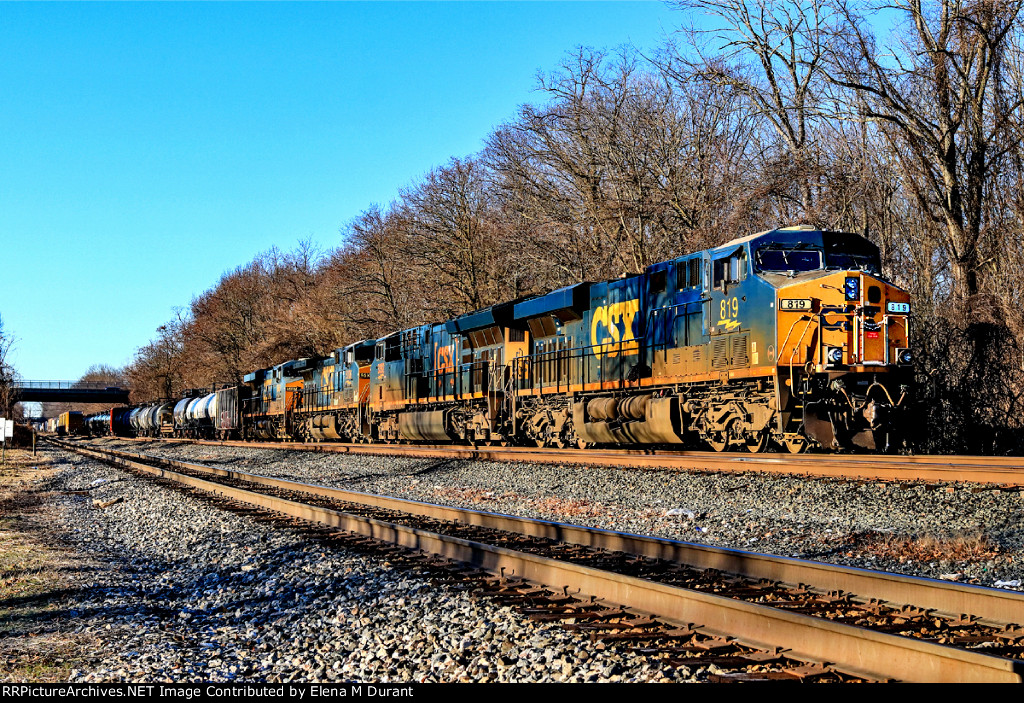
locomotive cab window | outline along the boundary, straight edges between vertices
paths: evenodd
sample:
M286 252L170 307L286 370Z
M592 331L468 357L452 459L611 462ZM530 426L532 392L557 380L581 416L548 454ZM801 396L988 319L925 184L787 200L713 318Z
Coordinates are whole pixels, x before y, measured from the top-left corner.
M727 285L740 282L746 278L747 259L745 250L740 248L730 255L713 261L713 288L723 288Z
M825 265L826 269L858 270L876 274L881 272L880 253L878 247L863 238L854 235L826 232L823 236L825 255Z

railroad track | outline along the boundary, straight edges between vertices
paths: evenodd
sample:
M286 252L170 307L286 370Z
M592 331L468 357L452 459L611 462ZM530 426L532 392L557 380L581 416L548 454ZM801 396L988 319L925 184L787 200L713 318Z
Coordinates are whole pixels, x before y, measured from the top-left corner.
M756 454L680 451L661 449L556 449L548 448L446 445L258 442L139 438L140 442L164 441L208 445L352 454L389 455L471 460L690 470L725 472L757 472L770 474L816 476L856 480L883 480L929 484L955 482L986 484L1012 489L1024 488L1024 457L992 457L949 455L896 455Z
M765 680L783 678L1020 682L1024 671L1024 629L1013 623L1024 622L1024 594L614 532L333 489L155 457L57 442L58 446L244 504L359 535L368 540L419 550L463 564L478 590L517 605L531 618L565 622L564 627L584 630L601 643L625 643L680 665L714 665L727 671L714 675L720 680Z

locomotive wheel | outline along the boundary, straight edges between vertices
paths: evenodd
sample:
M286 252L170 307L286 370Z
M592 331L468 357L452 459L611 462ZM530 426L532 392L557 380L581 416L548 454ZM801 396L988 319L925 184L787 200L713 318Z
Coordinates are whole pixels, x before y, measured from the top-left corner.
M752 453L760 453L766 451L768 444L768 432L764 431L751 435L745 435L745 445L748 451Z
M788 452L792 454L798 454L802 453L807 449L808 443L805 441L799 441L789 440L783 443Z
M707 437L706 441L715 452L724 452L727 448L729 444L728 437L726 434L722 433Z

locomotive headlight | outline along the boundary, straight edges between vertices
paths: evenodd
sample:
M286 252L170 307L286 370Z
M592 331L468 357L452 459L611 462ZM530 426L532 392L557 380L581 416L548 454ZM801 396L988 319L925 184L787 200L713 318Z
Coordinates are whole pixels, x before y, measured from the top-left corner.
M848 301L858 301L860 298L860 281L859 277L853 276L849 276L845 278L844 285L844 289L845 299Z
M834 365L841 364L843 359L842 348L833 347L828 349L826 356L827 360L830 365Z
M896 352L897 363L903 365L910 365L913 361L913 356L911 350L904 348L898 348Z

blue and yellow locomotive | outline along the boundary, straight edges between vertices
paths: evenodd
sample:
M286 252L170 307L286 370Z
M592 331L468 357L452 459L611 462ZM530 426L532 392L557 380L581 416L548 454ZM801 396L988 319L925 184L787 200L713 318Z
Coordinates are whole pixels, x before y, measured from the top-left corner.
M734 447L759 452L775 446L795 453L809 448L886 451L903 445L912 368L909 341L910 301L908 293L882 278L878 248L860 236L799 226L763 232L648 267L643 273L602 282L584 282L538 296L502 303L444 322L421 325L343 347L326 358L298 359L246 375L242 384L209 392L193 414L174 405L174 422L153 420L153 432L258 439L301 439L306 441L528 443L553 447L603 445L707 445L720 452Z
M704 443L719 451L736 447L758 452L774 446L797 452L807 448L885 450L900 445L911 375L909 294L882 278L878 248L858 235L794 227L760 233L648 267L642 274L574 285L543 295L496 305L441 323L423 325L345 347L326 359L303 359L249 375L241 425L249 436L319 440L515 443L532 442L540 446Z

